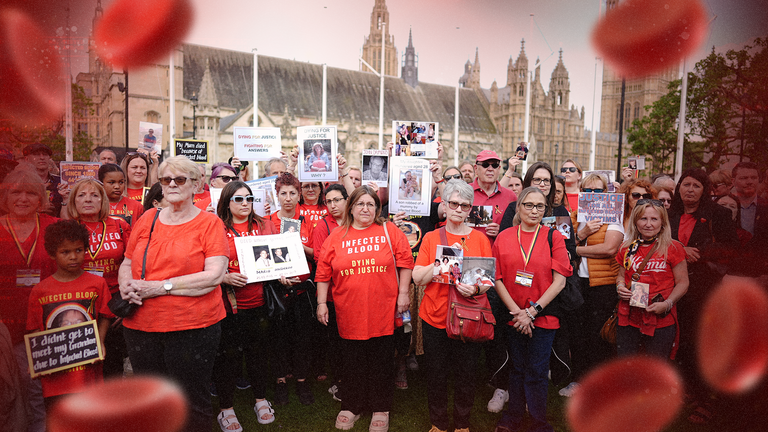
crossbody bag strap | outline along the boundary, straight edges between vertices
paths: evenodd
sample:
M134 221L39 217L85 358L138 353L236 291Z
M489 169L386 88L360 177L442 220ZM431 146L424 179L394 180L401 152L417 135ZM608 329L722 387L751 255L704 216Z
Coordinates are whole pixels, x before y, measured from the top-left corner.
M439 231L440 238L442 245L447 246L448 246L448 242L447 237L446 230L445 226L444 226L440 228Z
M645 267L651 257L655 252L654 248L652 248L645 257L637 271L632 275L631 279L634 281L639 281L640 276L644 270ZM637 275L637 279L635 279L635 275Z
M144 280L146 271L146 265L148 250L155 224L159 216L160 210L159 208L156 212L152 222L149 234L149 238L144 252L143 259L142 268L141 279Z
M393 258L393 261L395 265L395 273L397 282L398 290L399 288L399 282L400 284L399 273L397 269L396 260L396 259L387 228L388 222L385 222L383 226L384 227L385 235L389 248Z

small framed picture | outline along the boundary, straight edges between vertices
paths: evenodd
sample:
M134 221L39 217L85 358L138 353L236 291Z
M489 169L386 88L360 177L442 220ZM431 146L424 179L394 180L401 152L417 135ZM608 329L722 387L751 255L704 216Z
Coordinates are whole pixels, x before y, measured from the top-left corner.
M291 233L293 232L300 233L301 221L297 219L281 218L281 222L280 233Z

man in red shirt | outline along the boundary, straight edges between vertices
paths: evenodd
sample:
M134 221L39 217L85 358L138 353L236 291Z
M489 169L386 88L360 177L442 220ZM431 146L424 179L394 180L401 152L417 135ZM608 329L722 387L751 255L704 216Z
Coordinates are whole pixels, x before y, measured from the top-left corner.
M474 190L474 197L473 206L492 206L492 222L485 227L477 227L476 229L486 234L489 238L492 245L499 232L499 224L503 216L504 211L510 203L517 200L516 194L512 191L501 186L498 180L501 168L501 159L495 151L489 150L483 150L477 156L474 168L475 176L475 180L471 185Z

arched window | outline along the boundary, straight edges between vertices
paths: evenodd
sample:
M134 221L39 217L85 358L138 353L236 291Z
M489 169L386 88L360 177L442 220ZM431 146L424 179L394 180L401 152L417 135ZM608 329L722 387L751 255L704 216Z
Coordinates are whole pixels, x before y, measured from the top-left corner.
M625 106L624 123L624 128L625 130L629 128L630 122L631 106L628 102Z
M147 111L145 114L145 118L147 122L154 123L158 123L160 118L160 114L158 112L154 111Z
M639 102L635 102L634 107L634 111L633 120L636 120L640 118L640 106Z
M518 94L520 97L524 97L525 95L525 87L522 85L521 84L518 91Z
M557 104L558 106L562 105L563 97L562 93L558 93L557 98Z
M619 104L616 109L615 126L615 131L618 131L620 122L621 109L621 105Z

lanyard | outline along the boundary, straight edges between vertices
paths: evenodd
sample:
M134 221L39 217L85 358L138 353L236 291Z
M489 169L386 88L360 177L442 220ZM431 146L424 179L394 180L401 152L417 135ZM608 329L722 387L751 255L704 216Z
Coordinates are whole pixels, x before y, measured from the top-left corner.
M92 252L92 249L90 245L90 243L88 247L88 253L91 258L91 260L94 260L97 255L98 255L104 244L105 243L107 227L106 229L106 222L102 220L102 225L103 227L102 232L101 239L97 248L95 252ZM96 232L92 232L93 235Z
M534 234L533 240L527 253L525 251L522 244L521 239L521 232L522 230L520 226L517 233L518 241L523 258L524 262L524 270L526 270L527 266L532 254L535 244L537 240L539 231L542 225L537 225L536 230Z
M6 222L9 228L9 230L22 257L26 262L28 268L30 267L33 256L38 242L40 229L39 216L35 213L36 224L35 239L33 244L28 254L25 255L21 244L12 225L8 216L6 214Z

